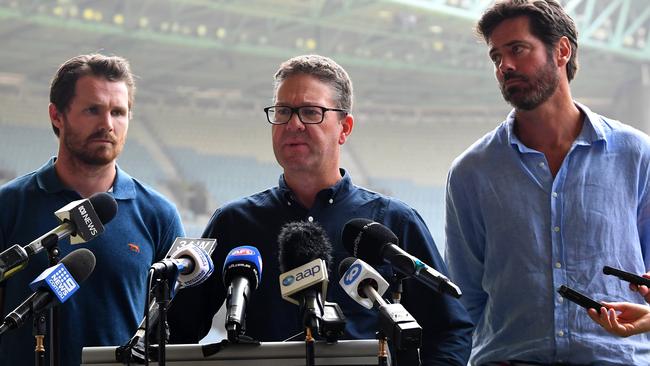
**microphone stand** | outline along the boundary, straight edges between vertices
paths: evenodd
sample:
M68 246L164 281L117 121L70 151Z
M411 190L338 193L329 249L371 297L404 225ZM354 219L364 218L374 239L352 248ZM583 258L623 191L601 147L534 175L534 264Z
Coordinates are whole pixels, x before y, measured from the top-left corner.
M390 279L390 286L393 290L392 291L392 299L394 304L399 304L401 300L401 295L403 291L403 285L402 280L408 277L398 272L395 272Z
M388 366L388 349L387 338L385 334L381 331L380 331L376 333L376 334L379 341L378 358L378 366Z
M33 333L35 338L36 344L34 351L35 353L35 357L34 361L36 366L45 366L45 352L44 339L47 332L47 320L45 312L40 313L35 315L33 319Z
M315 364L315 359L314 340L311 329L310 327L306 327L305 330L306 353L306 365L309 366L314 366Z
M166 315L171 296L170 291L169 281L165 279L159 282L156 287L156 301L158 305L159 312L158 327L158 335L159 339L158 352L158 366L165 366L166 358L166 336L167 338L166 329ZM148 357L146 353L144 357Z
M306 362L307 366L315 366L314 343L313 333L317 334L321 328L323 308L320 292L314 291L307 291L303 300L300 306L300 310L302 314L302 318L305 329L306 355ZM313 300L313 302L308 300L307 298Z
M59 366L60 362L59 357L60 346L59 331L59 308L55 306L49 309L49 317L50 321L49 325L50 343L50 366ZM53 266L59 263L60 259L60 251L58 245L58 236L54 233L44 238L42 243L43 247L47 249L48 255L49 266Z
M421 343L421 333L422 329L412 316L399 303L391 304L385 301L373 287L369 286L364 288L364 292L367 297L373 299L373 303L377 305L380 313L379 320L379 327L381 335L386 340L391 340L395 350L395 358L392 364L401 366L406 365L421 365L418 348ZM380 351L382 346L380 337ZM380 362L382 361L380 356Z
M401 295L403 291L403 280L410 277L398 272L393 274L391 278L391 286L393 289L392 294L393 304L400 304L401 300ZM400 362L396 360L406 360L406 363L416 365L414 364L420 365L419 349L400 349L396 347L395 352L396 358L395 363ZM381 339L380 341L380 347L381 345Z

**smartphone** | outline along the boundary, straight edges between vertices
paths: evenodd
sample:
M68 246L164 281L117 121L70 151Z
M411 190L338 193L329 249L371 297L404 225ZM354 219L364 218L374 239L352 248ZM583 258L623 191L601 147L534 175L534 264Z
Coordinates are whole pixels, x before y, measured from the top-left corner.
M608 266L603 266L603 273L607 275L613 275L623 280L631 283L637 285L644 285L650 287L650 279L628 272Z
M567 286L563 285L557 290L560 295L569 300L587 309L592 308L599 312L601 307L604 306L600 303Z

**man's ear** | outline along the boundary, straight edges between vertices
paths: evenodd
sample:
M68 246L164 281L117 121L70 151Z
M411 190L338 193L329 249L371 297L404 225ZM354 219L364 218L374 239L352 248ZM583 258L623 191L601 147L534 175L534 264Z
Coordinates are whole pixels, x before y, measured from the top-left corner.
M52 124L60 130L62 128L63 124L63 114L59 112L56 106L52 103L50 103L48 107L49 116Z
M342 129L340 133L339 140L339 144L342 145L345 143L348 137L351 133L353 129L354 123L354 119L352 115L351 114L347 114L343 120L341 122Z
M555 56L557 65L562 68L566 66L569 62L571 58L573 49L569 40L565 35L559 39L556 49Z

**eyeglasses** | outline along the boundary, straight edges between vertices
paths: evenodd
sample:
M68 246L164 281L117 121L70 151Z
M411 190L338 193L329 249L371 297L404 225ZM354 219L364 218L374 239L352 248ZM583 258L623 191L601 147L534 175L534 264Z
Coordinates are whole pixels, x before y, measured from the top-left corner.
M330 111L342 112L347 115L348 111L342 109L328 108L317 106L303 106L299 107L277 106L272 106L264 108L264 109L269 123L277 125L287 124L295 112L298 116L299 120L304 124L320 124L324 119L325 112Z

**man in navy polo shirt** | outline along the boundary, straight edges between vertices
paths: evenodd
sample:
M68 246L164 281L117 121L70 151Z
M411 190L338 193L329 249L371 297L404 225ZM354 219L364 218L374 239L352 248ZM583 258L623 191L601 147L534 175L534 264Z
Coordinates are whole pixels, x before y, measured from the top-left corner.
M101 192L109 192L118 203L117 216L105 226L104 234L81 246L91 250L96 258L96 268L76 293L60 307L60 365L77 365L81 364L81 349L86 346L117 345L125 343L133 334L142 318L147 288L147 272L151 264L163 258L175 238L184 234L179 215L174 205L158 193L128 175L117 166L116 161L124 146L133 104L135 86L128 62L122 58L94 54L74 57L61 66L53 79L50 91L49 114L53 129L59 140L58 154L36 171L15 179L0 188L0 199L3 209L0 213L0 251L14 244L24 245L58 225L54 212L68 203ZM31 294L28 284L48 266L47 254L41 253L31 257L26 268L4 282L0 288L0 307L5 315ZM34 363L34 340L30 323L21 328L5 333L0 340L0 364L5 365L29 365ZM62 257L75 249L66 239L58 242Z

